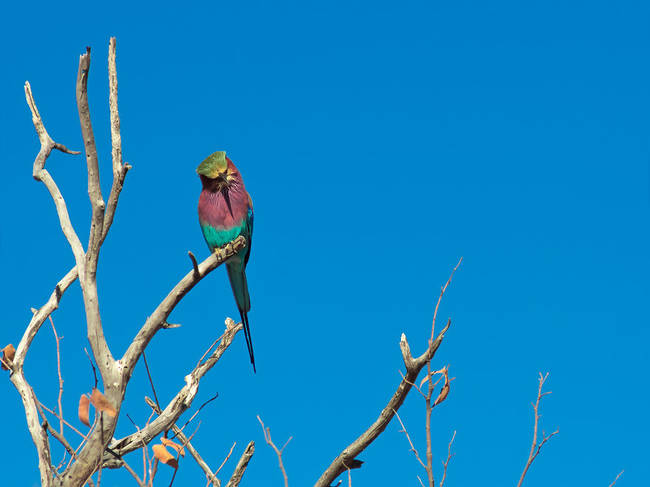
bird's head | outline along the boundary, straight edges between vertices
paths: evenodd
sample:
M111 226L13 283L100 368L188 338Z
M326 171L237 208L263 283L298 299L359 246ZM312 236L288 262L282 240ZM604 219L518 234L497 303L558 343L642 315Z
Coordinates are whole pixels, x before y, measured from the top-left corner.
M225 151L217 151L209 156L198 166L196 171L204 182L208 182L220 188L228 186L233 176L230 167L232 163L230 165Z

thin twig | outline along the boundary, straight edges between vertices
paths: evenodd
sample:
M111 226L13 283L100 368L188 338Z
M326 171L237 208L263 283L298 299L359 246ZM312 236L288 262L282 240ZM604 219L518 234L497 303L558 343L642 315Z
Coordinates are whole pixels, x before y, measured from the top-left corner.
M234 442L229 452L221 464L214 473L214 477L216 477L216 476L223 467L225 465L232 454L236 445L236 442ZM213 479L208 478L208 481L210 481Z
M427 363L427 367L428 387L427 394L425 398L425 422L426 444L427 445L426 452L427 464L426 469L429 485L429 487L435 487L435 481L433 469L433 456L432 449L431 426L431 420L432 410L435 404L431 402L434 389L434 386L432 378L431 365L430 359ZM446 288L446 284L441 293L441 297ZM435 323L435 316L434 318L434 325Z
M353 460L373 442L386 428L394 416L394 412L400 408L423 367L433 358L451 324L452 320L448 319L447 324L437 336L435 340L430 340L427 348L422 355L416 358L413 357L408 343L405 334L402 334L399 344L406 370L405 374L397 389L374 423L354 441L343 449L339 455L333 460L315 484L314 487L329 487L334 480L346 470L346 464Z
M217 343L223 338L223 334L217 338L204 353L198 361L196 367L200 366L203 360L212 350Z
M616 483L617 481L624 472L624 470L621 470L614 480L609 486L609 487L613 487Z
M404 433L409 443L411 450L422 467L426 469L427 467L421 459L417 450L414 445L402 420L397 411L394 411L395 415L397 418L402 428L400 432Z
M146 484L139 477L136 473L122 457L121 461L124 467L132 476L135 480L139 487L146 487Z
M434 335L435 325L439 307L443 296L452 279L454 274L460 265L464 257L461 257L449 276L449 278L442 288L436 304L433 317L430 341L433 341Z
M181 455L183 448L187 446L192 438L193 438L198 431L201 424L200 420L199 423L196 428L194 432L190 435L190 437L185 440L180 448L177 453L176 464L176 468L174 469L174 473L172 477L170 482L169 487L172 487L177 473L178 471L178 467Z
M194 274L195 272L195 277L198 278L200 277L200 274L197 261L195 256L194 255L191 251L188 251L188 255L191 260L193 266Z
M53 437L57 439L69 454L73 457L75 457L75 452L74 450L64 436L54 429L50 424L42 410L39 406L39 412L42 418L42 427L46 429Z
M226 321L226 330L221 341L210 357L185 376L185 385L168 404L161 415L141 430L116 441L113 447L116 452L122 456L129 452L139 448L143 439L147 443L164 431L168 430L191 405L198 391L198 387L201 379L219 360L231 344L235 336L242 328L242 323L236 324L229 317ZM105 456L104 462L112 462L111 458Z
M43 408L45 410L52 414L58 419L62 421L67 426L83 438L86 438L86 435L85 435L72 425L64 419L53 410L49 408L39 401L38 406Z
M534 415L534 424L533 437L529 456L518 483L516 487L521 487L527 472L533 462L540 452L544 444L551 438L559 432L559 430L555 430L554 432L547 436L542 432L542 440L538 445L537 440L539 421L540 417L539 412L539 405L542 398L543 397L552 393L550 392L542 392L543 386L549 374L543 375L540 371L538 382L538 392L536 401L533 405Z
M226 486L227 487L237 487L241 481L246 470L247 466L251 459L255 451L255 445L254 441L250 441L245 449L236 466L231 477Z
M200 277L196 277L193 270L186 274L174 287L147 319L129 346L121 360L123 367L125 380L129 379L134 367L142 352L156 333L162 328L169 315L188 292L211 272L245 247L247 242L245 237L240 236L224 248L217 249L199 265Z
M157 406L160 408L160 403L159 403L155 388L150 371L146 357L146 353L143 349L142 355L144 363L148 377L154 397Z
M218 480L216 480L216 474L213 474L210 468L177 425L173 424L171 428L176 435L177 438L182 442L199 466L205 473L207 477L214 479L214 485L218 485ZM149 398L145 397L145 402L153 409L151 410L160 415L164 412Z
M439 487L443 487L446 477L448 465L453 455L451 452L451 447L455 438L456 434L455 430L450 441L448 445L448 456L446 460L443 464L443 475L439 485Z
M59 382L58 405L59 413L61 417L63 417L62 406L63 382L61 371L60 348L60 338L57 333L51 314L48 318L49 318L55 338L56 342L57 366L58 378ZM60 434L63 435L64 424L62 419L60 420Z
M98 380L95 366L91 357L89 353L85 347L84 346L84 351L86 354L89 360L90 364L92 368L94 379L94 388L98 388Z
M285 487L288 487L288 478L283 464L282 455L284 449L288 444L291 441L292 437L288 439L282 448L278 449L276 445L273 442L271 436L270 428L266 428L259 415L256 416L261 425L263 430L265 440L268 445L272 447L278 457L279 467L282 473Z
M143 458L143 483L147 483L147 472L148 450L146 445L143 440L142 446ZM136 422L135 422L127 412L126 416L139 433L140 429ZM154 413L152 412L146 424L148 424L150 420Z
M198 415L202 408L208 404L213 401L218 397L218 393L211 398L204 402L185 423L181 428L180 426L180 431L183 431L186 426Z

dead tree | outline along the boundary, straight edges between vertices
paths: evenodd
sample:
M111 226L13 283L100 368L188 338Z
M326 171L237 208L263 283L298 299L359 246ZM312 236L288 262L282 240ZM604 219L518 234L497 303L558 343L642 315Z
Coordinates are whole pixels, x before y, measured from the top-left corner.
M113 438L128 382L141 355L146 366L145 350L156 333L175 326L166 322L170 314L187 293L212 271L248 244L241 236L215 252L199 264L190 251L191 269L170 291L144 322L122 357L114 358L104 336L96 277L100 251L111 227L130 165L122 159L117 93L115 42L113 37L109 44L108 61L113 180L107 202L101 192L98 159L88 102L87 89L90 66L90 49L80 56L76 87L76 97L87 165L89 199L92 207L90 231L85 247L70 220L64 198L46 167L48 157L54 149L69 154L80 154L53 140L46 130L29 84L25 83L25 94L41 147L33 163L33 177L45 185L55 205L61 228L74 255L75 265L58 282L49 298L33 315L17 347L8 346L3 350L2 367L10 371L10 378L22 398L28 428L37 451L42 487L77 487L93 483L91 476L107 468L126 468L140 487L152 485L158 463L162 462L177 468L179 458L187 450L204 471L209 485L222 486L217 475L234 450L235 444L219 468L214 473L192 445L191 440L175 423L191 405L197 393L200 380L217 362L243 327L227 318L225 332L215 342L186 377L186 383L165 407L147 398L147 402L153 411L150 420L141 428L134 424L135 432L123 438ZM92 359L99 371L103 392L99 390L97 376L91 393L80 397L79 418L91 428L85 435L64 420L59 400L58 413L40 403L24 372L24 365L31 343L43 325L58 307L65 292L77 279L81 288L86 318L87 337L90 344ZM430 425L431 409L448 397L450 380L446 368L432 372L431 362L451 324L450 319L436 336L434 332L440 303L454 273L442 288L435 308L430 338L424 351L417 357L413 356L406 336L402 334L399 345L406 370L394 393L377 418L362 435L342 449L316 482L314 487L328 487L345 471L351 484L350 470L360 466L359 455L382 434L414 386L423 394L427 403L427 425ZM226 486L237 487L255 450L252 440L244 450ZM141 449L146 466L141 478L124 459L124 454ZM50 436L59 442L70 456L68 461L55 466L52 460ZM268 428L263 428L265 439L276 451L286 486L289 482L280 457L283 450L274 446ZM64 424L82 436L81 444L74 450L66 437ZM427 464L422 462L433 486L430 434L428 429ZM444 374L445 381L432 407L435 374ZM45 410L59 421L59 431L49 424ZM153 448L153 456L149 454L148 445L161 434L165 435ZM426 366L427 374L419 386L415 385L419 374ZM96 412L92 426L89 416L89 404L93 404ZM168 431L174 432L176 442L165 438ZM420 390L426 380L429 384L427 395ZM444 473L451 457L451 442ZM57 344L57 358L59 339L52 322Z
M33 309L33 315L17 347L7 346L4 350L2 366L10 371L10 379L19 393L23 403L28 428L37 451L41 483L43 487L69 487L86 485L94 473L104 468L117 468L126 466L122 456L131 451L144 447L160 434L172 429L181 414L189 408L198 391L199 380L215 365L242 327L227 319L226 329L217 346L186 377L186 384L166 406L156 411L158 416L141 429L124 438L113 438L125 391L136 364L154 335L159 331L174 326L167 323L167 318L184 296L206 276L247 244L241 236L198 264L191 253L192 269L176 284L145 321L122 357L114 357L105 339L101 319L101 304L96 281L97 266L102 246L110 231L126 176L131 166L122 160L119 116L117 100L116 45L113 37L109 44L108 68L109 72L113 183L106 203L100 187L99 164L88 102L87 89L90 66L90 49L80 56L76 86L76 97L87 165L89 199L92 207L90 233L85 247L71 222L64 198L46 166L48 157L54 149L69 154L80 154L55 141L48 134L39 112L29 83L25 83L25 94L41 147L33 163L33 177L45 185L55 205L61 228L74 255L75 265L58 282L48 300L38 309ZM23 367L31 344L44 323L58 307L65 292L77 279L81 288L86 318L88 342L104 388L103 393L95 387L91 395L80 400L81 411L90 401L97 411L91 430L85 435L79 450L73 450L62 429L57 431L50 427L36 394L25 375ZM72 457L66 466L57 467L53 464L50 443L50 435L62 444ZM246 449L229 485L237 486L254 448L252 441ZM221 485L195 451L195 457L214 485ZM59 411L57 419L65 422Z

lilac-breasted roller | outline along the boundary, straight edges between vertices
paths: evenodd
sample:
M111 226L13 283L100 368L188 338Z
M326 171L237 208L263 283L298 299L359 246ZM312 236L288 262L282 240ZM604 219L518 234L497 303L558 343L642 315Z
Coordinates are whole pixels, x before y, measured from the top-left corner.
M198 208L199 222L205 239L211 252L242 235L246 238L247 246L226 261L228 275L234 296L242 321L251 362L255 372L255 363L247 313L250 311L250 300L245 271L249 258L251 249L253 225L253 207L251 198L246 190L240 173L224 151L217 151L206 158L197 168L203 188L199 198Z

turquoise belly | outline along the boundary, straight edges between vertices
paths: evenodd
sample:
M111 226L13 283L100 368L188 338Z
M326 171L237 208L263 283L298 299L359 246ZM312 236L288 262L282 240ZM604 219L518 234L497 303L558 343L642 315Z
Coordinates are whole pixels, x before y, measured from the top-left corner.
M242 232L244 225L234 227L231 229L216 229L210 225L201 225L204 237L211 251L226 244L239 236Z

